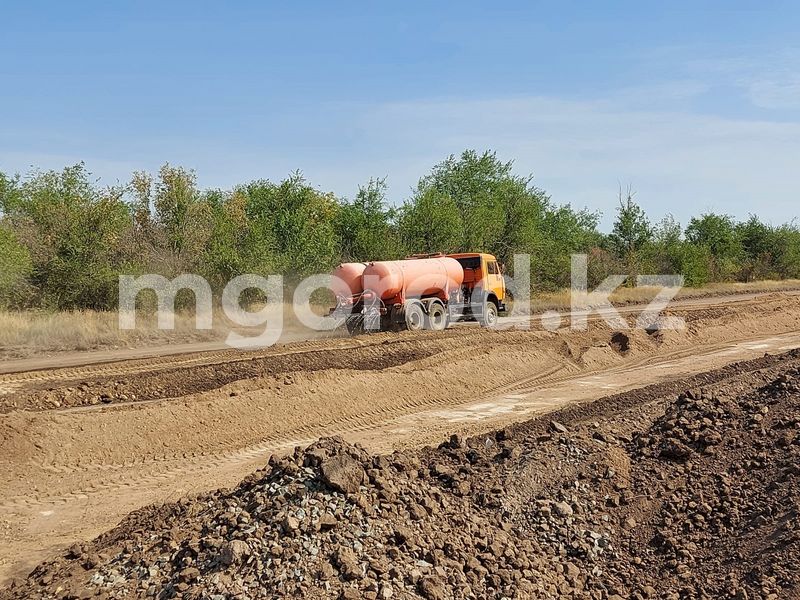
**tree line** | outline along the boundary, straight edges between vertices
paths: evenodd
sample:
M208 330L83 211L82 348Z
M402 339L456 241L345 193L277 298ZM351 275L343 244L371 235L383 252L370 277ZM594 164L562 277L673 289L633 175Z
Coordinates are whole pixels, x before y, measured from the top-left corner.
M670 216L653 223L629 192L620 194L613 230L607 235L598 230L599 214L556 203L529 178L513 174L511 162L502 162L494 153L467 151L433 166L399 208L388 205L385 180L375 178L362 186L351 200L312 187L298 172L277 183L261 179L226 190L200 190L193 171L165 164L156 175L136 171L127 185L98 186L82 163L59 171L35 172L23 176L0 173L0 306L6 308L115 309L119 275L154 273L172 277L184 272L203 275L217 293L237 274L284 274L290 282L314 273L330 271L338 262L395 259L416 253L470 251L490 252L511 267L514 253L530 253L533 291L569 287L571 253L588 253L590 284L595 285L611 273L625 273L632 282L637 274L681 274L692 287L712 282L800 278L800 231L794 222L777 226L764 223L755 216L740 222L725 214L707 213L691 219L684 227Z

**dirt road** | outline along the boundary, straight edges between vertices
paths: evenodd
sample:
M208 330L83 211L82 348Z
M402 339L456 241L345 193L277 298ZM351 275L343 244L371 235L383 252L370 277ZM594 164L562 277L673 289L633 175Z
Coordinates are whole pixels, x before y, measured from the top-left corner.
M454 329L438 334L383 334L351 339L331 339L297 343L252 353L216 351L0 375L0 526L4 540L0 552L0 579L17 576L59 547L92 537L114 525L127 513L144 505L233 484L265 462L268 455L336 433L378 451L428 444L454 433L473 434L574 403L658 383L676 381L737 361L800 347L800 297L778 293L760 297L692 300L673 307L670 314L686 319L686 330L613 332L597 321L587 331L486 331L475 328Z

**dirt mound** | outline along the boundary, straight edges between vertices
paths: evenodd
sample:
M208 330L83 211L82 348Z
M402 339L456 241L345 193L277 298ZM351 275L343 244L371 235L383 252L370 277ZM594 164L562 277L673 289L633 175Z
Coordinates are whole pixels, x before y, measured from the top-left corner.
M589 331L573 330L565 326L556 334L541 330L541 321L535 317L531 323L517 322L517 326L532 325L532 330L501 332L465 327L439 332L382 333L350 339L331 338L276 346L263 350L244 353L232 350L203 354L124 361L91 367L78 367L0 375L0 414L18 411L43 411L160 401L197 395L247 380L275 380L271 389L279 389L284 376L342 371L375 372L411 365L442 364L443 358L458 359L475 350L496 354L524 348L531 354L556 356L568 349L568 357L584 368L607 366L622 359L652 354L681 346L695 348L699 345L777 332L796 331L800 328L800 297L774 294L751 300L717 306L696 306L670 310L664 315L684 319L686 329L661 329L661 320L648 317L641 324L633 313L625 312L629 326L639 328L625 332L613 331L593 314Z
M618 555L608 567L623 580L643 587L653 574L639 567L644 565L661 573L660 589L680 591L680 597L784 598L800 590L800 421L800 370L792 369L756 392L732 397L695 392L686 392L646 434L637 436L630 447L638 466L633 484L636 490L654 490L645 505L650 513L646 524L623 542Z
M37 567L28 578L0 593L4 597L85 597L230 598L234 597L377 598L704 598L771 599L795 597L800 591L800 355L795 351L729 383L711 384L662 401L632 402L612 398L614 413L574 408L489 435L466 439L454 436L440 447L375 456L338 438L324 439L285 458L277 458L231 491L220 491L132 513L120 526L90 543L74 545L64 555Z
M321 342L300 343L292 346L278 346L249 354L231 351L209 364L168 366L154 371L145 360L143 369L135 369L138 365L134 363L132 372L105 376L86 381L64 368L64 377L55 386L49 385L42 390L32 381L31 389L19 392L11 398L0 397L0 413L15 410L35 410L149 401L192 394L219 388L230 383L251 378L260 378L285 374L347 369L367 371L384 369L423 359L451 348L461 331L449 331L436 337L424 332L418 335L393 339L389 334L382 334L369 341L331 339L324 342L329 348L320 349Z

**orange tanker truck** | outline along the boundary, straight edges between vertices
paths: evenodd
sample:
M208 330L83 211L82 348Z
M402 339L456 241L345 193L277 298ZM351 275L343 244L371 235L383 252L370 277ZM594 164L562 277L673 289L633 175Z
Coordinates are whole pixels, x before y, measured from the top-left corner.
M336 306L331 313L342 318L346 327L351 333L405 329L414 330L424 329L443 330L452 322L475 319L483 326L495 326L499 312L505 311L506 293L505 283L499 264L493 255L479 253L416 255L403 260L340 264L334 271L331 288L336 298Z

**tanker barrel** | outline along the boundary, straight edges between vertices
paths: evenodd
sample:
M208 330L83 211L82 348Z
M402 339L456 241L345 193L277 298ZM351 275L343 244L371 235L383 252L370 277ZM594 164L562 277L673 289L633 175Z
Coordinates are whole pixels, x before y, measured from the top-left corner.
M367 265L363 263L350 262L341 264L332 272L333 278L331 284L331 290L337 298L351 298L364 292L362 277Z
M402 302L406 299L435 296L445 299L453 289L457 289L462 284L464 274L460 264L455 259L447 257L413 259L394 261L378 261L369 263L363 273L362 280L364 289L374 291L383 302Z

